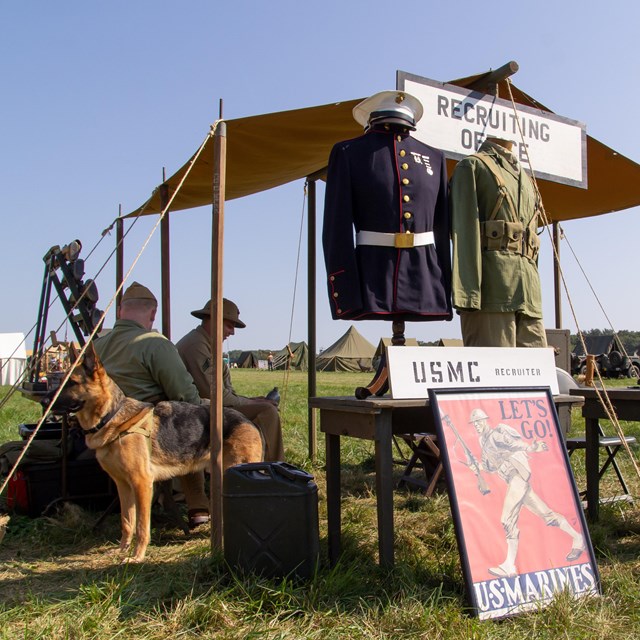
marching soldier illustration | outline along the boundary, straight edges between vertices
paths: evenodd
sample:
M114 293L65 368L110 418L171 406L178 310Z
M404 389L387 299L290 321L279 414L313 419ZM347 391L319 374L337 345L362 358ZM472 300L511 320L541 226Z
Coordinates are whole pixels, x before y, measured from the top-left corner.
M472 456L464 463L471 468L478 478L478 488L484 495L489 491L480 484L481 471L495 474L504 480L507 486L501 516L501 523L505 533L507 550L505 560L497 566L488 569L489 573L498 577L511 577L517 575L516 561L518 552L519 536L518 520L523 507L544 521L547 526L557 527L571 537L572 545L566 557L567 561L575 561L586 551L585 538L568 521L565 516L551 509L531 487L531 471L527 455L547 451L547 444L541 441L527 442L515 429L501 422L492 428L489 424L488 416L482 409L476 408L471 412L470 421L474 426L478 435L482 454L480 463ZM454 428L454 433L459 440L459 435ZM450 421L444 421L451 427Z

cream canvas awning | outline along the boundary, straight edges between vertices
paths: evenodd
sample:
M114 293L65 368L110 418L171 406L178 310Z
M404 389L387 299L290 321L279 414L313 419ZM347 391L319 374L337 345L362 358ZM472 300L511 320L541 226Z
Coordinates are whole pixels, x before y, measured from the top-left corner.
M331 148L336 142L360 135L362 130L352 117L352 109L361 99L236 119L226 120L227 140L226 200L236 199L316 174L326 168ZM588 189L583 189L544 180L538 180L547 214L553 222L599 215L640 205L640 165L587 135ZM209 137L203 150L171 206L171 212L212 204L213 137ZM156 189L147 205L130 213L127 217L158 213L162 210L160 194ZM511 88L515 102L552 113L548 109L512 84ZM170 195L174 193L191 163L191 159L166 181ZM456 80L449 83L462 87L470 87L482 74ZM505 80L498 84L500 96L509 96ZM447 160L449 175L455 166L455 160Z

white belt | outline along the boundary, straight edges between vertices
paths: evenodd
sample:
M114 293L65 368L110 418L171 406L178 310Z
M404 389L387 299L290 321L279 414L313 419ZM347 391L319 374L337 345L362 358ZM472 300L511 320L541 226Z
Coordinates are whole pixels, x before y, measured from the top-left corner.
M433 231L416 233L407 232L405 233L389 233L370 231L358 231L356 234L356 245L368 245L401 248L409 248L428 245L435 244Z

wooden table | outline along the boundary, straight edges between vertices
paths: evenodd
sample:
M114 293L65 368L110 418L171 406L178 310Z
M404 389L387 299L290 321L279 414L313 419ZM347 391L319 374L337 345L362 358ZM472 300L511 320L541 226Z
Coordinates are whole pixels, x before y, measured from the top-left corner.
M434 419L427 399L398 400L387 397L372 397L362 400L351 397L314 397L309 399L310 407L320 409L320 430L326 434L326 462L328 537L329 558L332 565L339 559L341 544L341 483L340 438L344 436L375 441L375 463L379 560L380 565L387 567L394 565L393 477L392 436L422 432L435 433ZM569 411L572 406L582 404L582 398L562 395L553 397L558 413Z
M586 491L587 513L590 521L594 522L598 520L599 514L599 439L600 435L599 426L599 420L609 418L598 397L598 390L588 387L570 390L571 396L580 396L585 399L581 414L585 420L585 451ZM614 388L605 390L619 420L640 421L640 389L632 388Z

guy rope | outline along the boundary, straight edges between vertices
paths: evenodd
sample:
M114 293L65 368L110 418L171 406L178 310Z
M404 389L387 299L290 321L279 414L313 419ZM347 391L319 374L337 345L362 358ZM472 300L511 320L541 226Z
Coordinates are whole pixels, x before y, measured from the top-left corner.
M583 333L579 325L571 296L565 278L560 261L558 251L553 239L550 228L550 222L546 213L529 154L528 147L525 143L524 136L511 87L511 80L507 77L506 82L523 148L525 153L535 191L539 199L542 222L550 238L554 256L562 283L577 330L578 336L585 354L587 354L587 348ZM628 454L636 473L640 478L640 469L627 441L624 433L606 389L598 367L594 368L600 385L594 385L597 396L609 419L612 423L625 450ZM625 346L621 344L623 351ZM628 356L625 349L625 355Z
M87 349L97 333L104 319L120 293L156 231L183 185L210 137L214 136L219 120L212 124L209 132L196 153L191 160L185 173L174 192L160 213L157 222L152 228L126 274L117 287L101 316L77 355L78 359L83 357ZM16 461L8 473L0 488L0 496L3 493L41 427L51 412L51 408L55 403L73 371L73 367L69 367L64 376L51 401L43 413L26 442ZM143 214L151 199L151 197L145 203L125 236L130 232L138 218ZM101 237L92 250L89 255L94 251L113 226L113 224L101 233ZM0 409L16 389L19 383L16 383L2 402ZM100 274L114 254L117 249L114 249L96 275ZM64 318L63 323L69 319L71 313ZM74 310L78 304L81 298L74 303Z

